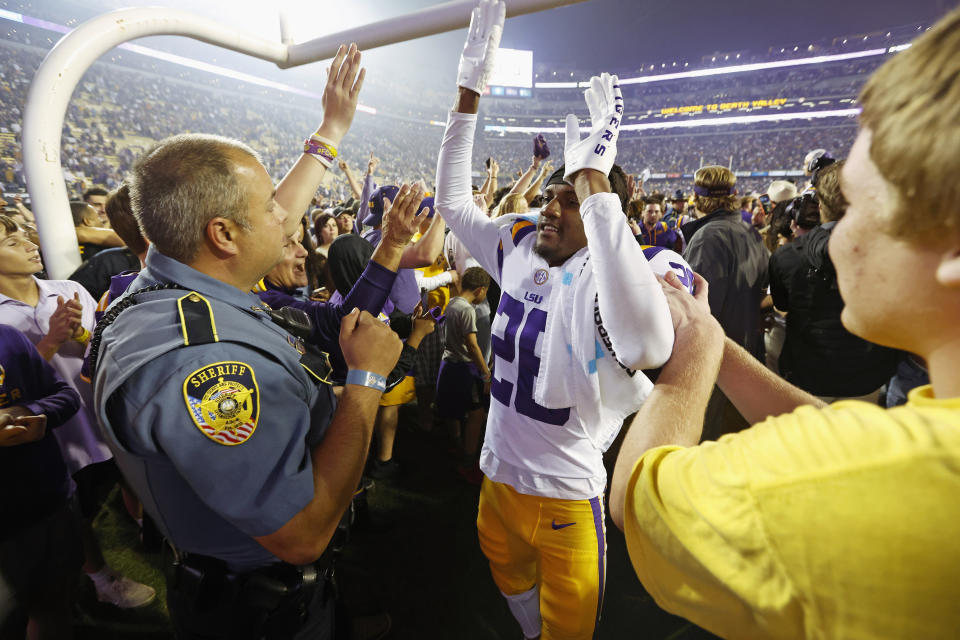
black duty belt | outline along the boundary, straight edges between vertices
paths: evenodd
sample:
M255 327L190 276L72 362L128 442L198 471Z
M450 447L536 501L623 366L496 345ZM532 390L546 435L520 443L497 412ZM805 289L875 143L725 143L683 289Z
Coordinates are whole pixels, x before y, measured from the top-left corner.
M306 620L310 602L319 594L325 601L335 596L334 569L329 552L316 561L302 566L280 562L245 572L232 572L222 560L201 554L189 553L176 549L168 543L167 551L172 551L172 561L165 563L168 589L175 593L193 611L202 612L218 609L231 610L240 607L248 614L257 630L249 629L256 638L262 629L286 630L293 634Z

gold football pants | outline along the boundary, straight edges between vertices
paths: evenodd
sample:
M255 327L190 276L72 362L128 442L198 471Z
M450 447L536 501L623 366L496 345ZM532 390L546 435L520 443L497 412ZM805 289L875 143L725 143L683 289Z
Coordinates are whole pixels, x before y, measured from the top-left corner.
M601 611L606 570L604 512L602 496L586 500L566 500L521 494L508 485L484 478L479 502L478 527L480 545L490 564L493 579L502 592L508 595L523 594L539 584L540 611L542 622L542 640L592 639Z

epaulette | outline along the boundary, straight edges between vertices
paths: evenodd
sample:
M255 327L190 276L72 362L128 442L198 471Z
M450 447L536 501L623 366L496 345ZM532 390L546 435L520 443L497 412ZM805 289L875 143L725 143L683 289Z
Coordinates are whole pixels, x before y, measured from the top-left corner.
M131 293L120 300L108 310L97 324L91 342L89 358L90 379L95 376L103 332L114 323L122 312L140 302L137 298L141 294L170 289L178 289L190 292L177 299L177 307L185 346L205 344L219 341L213 311L209 301L200 294L175 284L157 284Z
M213 343L219 341L213 310L208 300L194 290L176 300L181 326L181 331L184 338L184 346Z
M98 357L103 331L117 320L122 312L140 302L137 298L141 294L170 289L179 289L187 292L176 300L184 347L220 342L212 304L201 294L175 284L157 284L131 293L114 304L96 326L91 344L89 359L90 379L95 376ZM330 384L329 376L332 370L327 353L304 341L312 333L312 321L304 311L291 307L286 307L275 311L263 303L258 310L266 313L272 322L285 330L288 335L288 341L300 355L300 365L318 382Z

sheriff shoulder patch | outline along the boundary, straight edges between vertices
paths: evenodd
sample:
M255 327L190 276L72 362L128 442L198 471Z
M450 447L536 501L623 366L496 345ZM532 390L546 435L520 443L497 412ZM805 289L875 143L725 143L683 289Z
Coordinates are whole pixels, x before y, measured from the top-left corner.
M238 445L248 440L256 429L259 412L259 391L252 367L243 362L225 361L210 364L196 370L185 379L183 387L184 400L193 422L202 433L212 440L223 445Z

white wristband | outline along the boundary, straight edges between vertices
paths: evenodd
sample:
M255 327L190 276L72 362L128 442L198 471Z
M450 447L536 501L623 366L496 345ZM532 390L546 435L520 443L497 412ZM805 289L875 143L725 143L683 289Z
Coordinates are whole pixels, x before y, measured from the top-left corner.
M381 392L385 391L386 385L386 377L366 370L349 370L346 379L345 384L353 384L372 388Z

